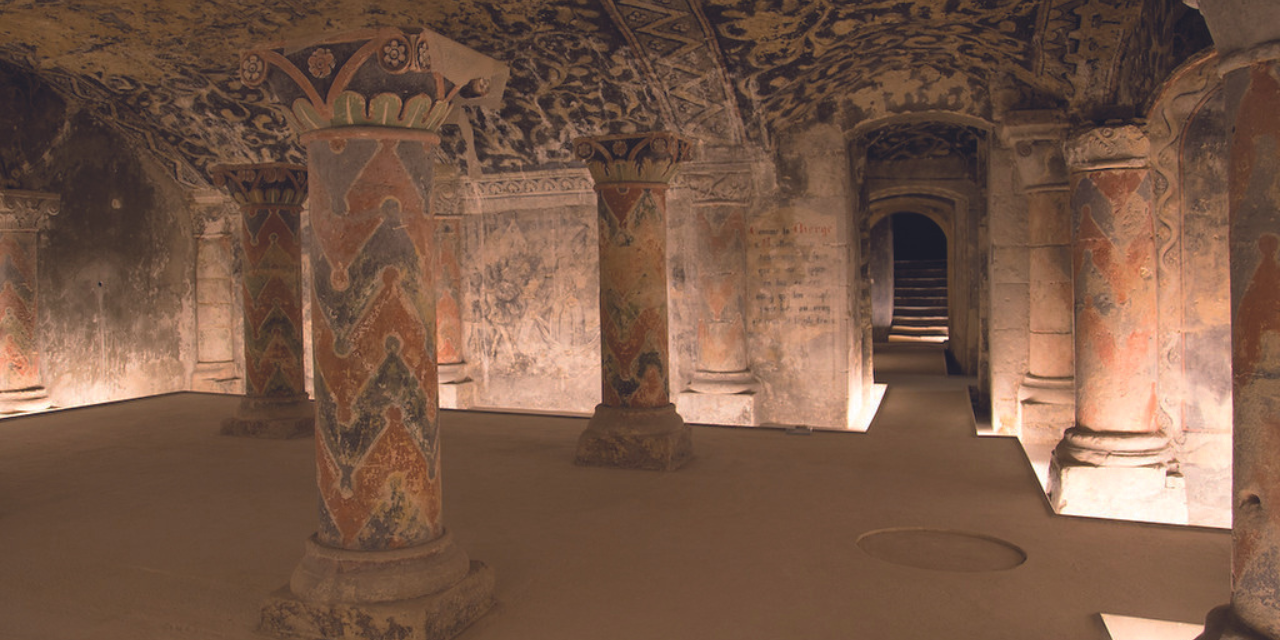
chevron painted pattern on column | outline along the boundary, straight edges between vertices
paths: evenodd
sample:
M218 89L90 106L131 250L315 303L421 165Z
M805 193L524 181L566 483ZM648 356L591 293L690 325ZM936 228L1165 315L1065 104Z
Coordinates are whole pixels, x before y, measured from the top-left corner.
M361 137L335 129L309 143L311 169L314 283L315 387L317 402L317 460L321 502L319 541L329 546L361 551L409 547L442 535L440 468L438 441L434 279L432 253L434 226L427 209L432 166L429 155L436 139L431 133L407 139Z

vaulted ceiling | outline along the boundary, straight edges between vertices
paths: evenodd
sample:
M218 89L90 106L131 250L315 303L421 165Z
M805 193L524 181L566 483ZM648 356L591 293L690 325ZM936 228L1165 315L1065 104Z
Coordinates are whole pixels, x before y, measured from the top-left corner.
M677 130L717 145L752 144L767 147L790 128L821 120L848 126L894 114L944 111L986 120L1011 107L1060 107L1082 117L1108 105L1138 105L1161 75L1204 41L1186 37L1181 3L1162 0L461 0L360 2L339 0L11 0L0 5L0 60L33 74L122 132L128 140L156 153L182 183L201 185L213 163L301 159L301 151L279 116L258 90L242 87L236 75L239 52L266 43L373 26L423 26L509 64L513 73L500 111L471 110L470 131L448 130L443 147L451 160L490 172L558 166L571 162L569 141L577 135L662 128Z

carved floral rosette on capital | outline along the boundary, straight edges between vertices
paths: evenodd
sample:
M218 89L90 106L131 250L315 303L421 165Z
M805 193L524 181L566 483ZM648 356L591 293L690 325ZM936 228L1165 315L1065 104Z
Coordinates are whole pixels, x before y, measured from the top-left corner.
M578 443L578 463L628 468L675 469L691 455L691 434L670 401L666 259L666 190L680 163L691 156L692 142L669 132L626 134L574 140L575 156L585 161L596 185L598 200L602 401Z
M314 411L306 393L303 338L301 213L307 194L307 172L304 166L271 163L213 167L214 184L227 190L241 207L242 284L246 381L246 394L236 415L224 421L221 431L225 435L282 438L305 437L314 431Z
M42 410L50 406L47 390L42 386L40 337L38 333L38 286L37 265L38 231L42 222L59 212L60 196L53 194L16 190L0 190L0 263L4 267L0 279L0 414Z
M436 347L435 229L430 210L436 132L460 104L497 108L509 71L505 65L427 30L379 29L245 53L241 60L241 77L248 86L269 85L308 149L312 282L312 318L315 366L317 480L320 494L320 524L285 593L271 598L263 610L263 629L288 637L385 637L411 632L413 637L450 638L492 606L493 573L454 544L443 524Z
M284 115L292 127L300 134L338 127L388 127L433 132L450 119L454 106L467 105L497 108L509 76L508 66L430 31L388 28L348 34L300 45L283 44L269 48L247 52L241 55L240 78L249 88L268 84L279 102L288 109Z

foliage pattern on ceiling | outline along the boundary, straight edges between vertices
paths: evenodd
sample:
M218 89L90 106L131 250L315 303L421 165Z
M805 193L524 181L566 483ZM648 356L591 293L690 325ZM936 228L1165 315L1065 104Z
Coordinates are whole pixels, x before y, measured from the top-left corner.
M978 156L981 144L985 139L985 133L971 127L940 122L889 124L869 132L862 142L868 161L889 161L935 159L950 157L971 158Z
M118 128L133 143L153 150L184 184L204 183L208 167L221 162L300 161L299 148L278 114L257 90L243 88L234 74L238 52L265 44L379 25L424 26L509 64L513 73L500 111L469 109L468 126L445 131L444 154L469 174L559 167L572 162L569 142L576 136L671 128L713 144L770 143L769 137L814 119L834 119L847 126L886 115L937 110L990 119L1002 108L1063 107L1078 114L1120 98L1134 102L1154 84L1147 70L1171 66L1165 51L1144 52L1140 44L1166 32L1172 14L1157 0L468 0L353 2L349 0L213 0L193 3L170 0L14 0L0 5L0 57L32 72ZM1121 69L1121 52L1138 61Z

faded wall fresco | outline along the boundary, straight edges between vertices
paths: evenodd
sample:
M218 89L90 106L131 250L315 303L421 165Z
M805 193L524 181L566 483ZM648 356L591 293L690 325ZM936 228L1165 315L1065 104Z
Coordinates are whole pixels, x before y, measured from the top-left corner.
M39 326L44 348L43 377L55 406L76 406L186 389L195 360L194 240L186 193L155 164L132 154L117 136L37 82L0 67L0 131L16 132L0 144L3 184L62 195L61 213L50 218L41 236Z
M600 400L598 295L599 285L595 207L574 207L483 213L465 243L464 254L473 259L467 260L470 313L464 319L470 326L466 359L474 364L471 375L480 382L477 405L494 407L591 412Z

